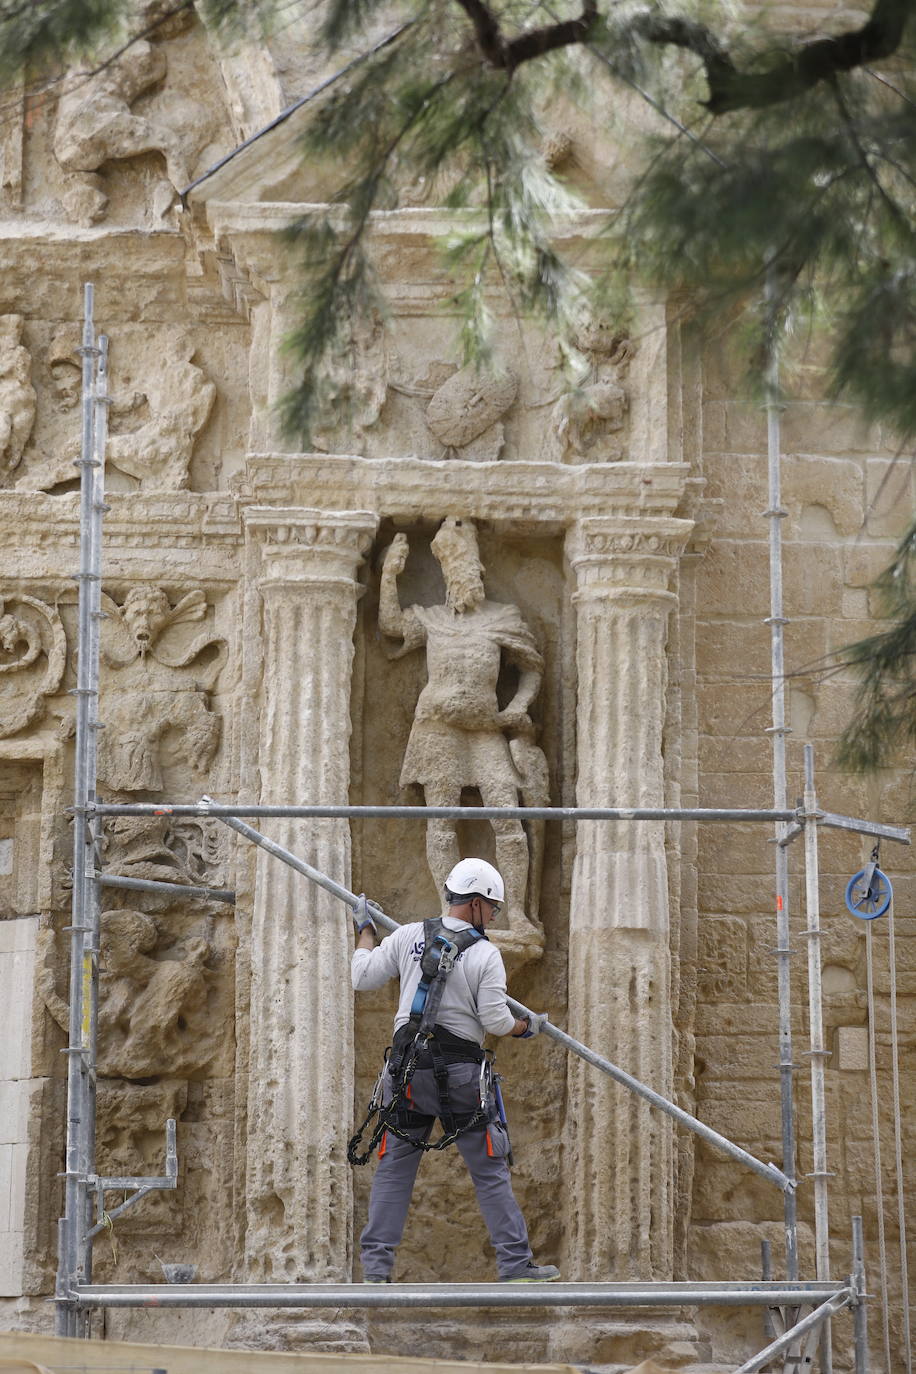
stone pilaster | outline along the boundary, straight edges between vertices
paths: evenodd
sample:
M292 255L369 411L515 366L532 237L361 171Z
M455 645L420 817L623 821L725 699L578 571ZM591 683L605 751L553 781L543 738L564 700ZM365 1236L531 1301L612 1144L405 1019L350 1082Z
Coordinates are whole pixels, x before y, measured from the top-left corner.
M351 1186L344 1148L352 1126L352 999L349 985L350 923L341 902L258 849L251 931L250 1081L248 1098L246 1274L252 1281L344 1280L351 1275ZM263 804L346 803L349 780L350 690L360 562L371 542L378 519L365 512L322 513L315 510L251 508L245 513L249 537L260 543L263 610L263 672L259 740L260 799ZM282 819L263 824L264 832L340 882L350 884L350 833L346 821Z
M567 546L577 585L577 805L582 806L665 806L662 736L665 711L668 616L676 599L667 586L692 524L668 517L584 517L571 532ZM578 830L570 915L569 1014L571 1033L668 1097L673 1094L668 892L663 822L582 823ZM671 1277L673 1252L674 1150L671 1120L576 1059L569 1060L570 1135L566 1150L567 1196L577 1200L569 1218L566 1269L570 1277L613 1279Z

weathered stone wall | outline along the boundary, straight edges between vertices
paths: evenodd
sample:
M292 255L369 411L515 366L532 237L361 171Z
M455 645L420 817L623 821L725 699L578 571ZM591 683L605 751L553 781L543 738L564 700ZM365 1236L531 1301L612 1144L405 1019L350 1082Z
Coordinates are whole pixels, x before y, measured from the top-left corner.
M512 321L497 294L497 366L482 380L458 368L450 283L436 248L449 220L429 208L387 216L378 228L378 263L393 303L391 327L362 341L353 420L318 436L314 454L293 453L274 412L293 370L277 347L294 317L296 275L275 234L322 181L292 167L290 130L234 160L177 211L174 192L299 93L311 75L303 44L218 55L198 23L177 23L110 73L4 125L0 266L0 992L11 1018L0 1075L0 1314L25 1328L48 1325L63 1142L73 714L75 675L79 341L83 281L95 280L98 322L110 337L112 398L103 587L100 791L113 800L420 801L398 782L419 694L434 665L420 645L396 658L380 615L383 560L399 535L409 541L398 604L437 608L445 595L432 541L446 516L474 522L488 600L508 609L544 664L525 729L512 735L520 787L557 805L770 805L771 799L765 422L744 397L729 338L702 347L659 299L643 299L628 338L610 320L583 324L584 389L570 393L549 339ZM95 1248L98 1280L159 1279L161 1261L194 1263L202 1281L350 1278L372 1172L346 1169L345 1138L364 1107L391 1029L392 989L350 1000L346 911L212 820L110 821L101 858L110 873L236 888L237 906L104 889L98 1164L101 1173L159 1173L166 1117L179 1118L180 1187L129 1212ZM764 1158L780 1159L772 858L769 826L586 825L529 830L515 921L500 932L515 995ZM516 1155L515 1182L538 1255L572 1278L756 1277L761 1237L771 1238L780 1272L781 1196L542 1040L498 1047ZM784 415L790 790L801 792L801 745L815 743L823 806L898 823L910 809L908 763L869 782L842 777L828 762L853 692L847 675L818 673L824 655L876 624L872 583L912 513L911 477L889 436L862 433L854 414L822 404L817 348L790 364L797 400ZM844 912L842 890L870 848L848 833L829 832L821 849L834 1273L849 1268L849 1214L862 1211L873 1272L876 1236L865 1034L864 929ZM756 1316L629 1315L577 1319L461 1315L425 1326L427 1351L607 1364L745 1355L759 1335ZM438 905L422 822L271 823L269 833L403 920L433 913ZM333 1322L220 1312L110 1315L108 1331L269 1347L413 1350L416 1322L393 1313ZM467 1179L449 1155L426 1159L396 1275L404 1280L491 1277L492 1258ZM873 931L891 1293L899 1311L891 1121L886 923ZM811 1170L801 850L795 845L791 887L800 1175ZM905 1046L912 1032L911 859L886 845L882 864L896 879L899 1012ZM595 204L611 196L620 167L573 118L556 133ZM491 826L467 822L457 836L465 852L497 853ZM800 1186L803 1273L812 1272L810 1180ZM504 709L521 672L503 648L497 694ZM848 1331L838 1326L838 1366L848 1359ZM480 778L465 778L464 800L480 796Z

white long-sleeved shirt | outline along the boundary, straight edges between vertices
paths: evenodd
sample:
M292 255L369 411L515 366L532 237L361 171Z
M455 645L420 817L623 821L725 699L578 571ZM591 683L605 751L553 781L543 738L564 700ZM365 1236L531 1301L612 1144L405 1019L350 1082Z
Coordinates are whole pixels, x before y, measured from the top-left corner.
M503 1035L512 1031L516 1019L507 1006L507 989L505 968L498 947L482 938L462 952L447 977L436 1022L461 1038L482 1043L486 1032ZM400 977L400 998L394 1024L396 1030L408 1021L413 1000L421 976L420 963L424 945L423 922L415 922L403 926L391 933L373 950L356 949L352 957L351 974L353 988L358 992L378 989L394 976ZM468 927L468 923L447 915L443 920L447 930L459 931Z

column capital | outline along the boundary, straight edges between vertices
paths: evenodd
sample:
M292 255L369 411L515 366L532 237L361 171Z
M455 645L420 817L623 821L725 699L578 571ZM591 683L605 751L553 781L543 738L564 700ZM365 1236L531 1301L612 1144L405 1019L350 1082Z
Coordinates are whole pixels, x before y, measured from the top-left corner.
M671 576L692 532L694 521L672 517L634 515L584 516L569 528L566 543L568 556L578 584L573 599L611 599L634 604L652 602L670 605L675 598L668 588Z
M371 547L379 516L367 511L321 511L313 508L252 506L244 509L243 518L248 539L260 546L262 570L258 585L262 591L285 586L319 583L325 586L355 584L359 563Z

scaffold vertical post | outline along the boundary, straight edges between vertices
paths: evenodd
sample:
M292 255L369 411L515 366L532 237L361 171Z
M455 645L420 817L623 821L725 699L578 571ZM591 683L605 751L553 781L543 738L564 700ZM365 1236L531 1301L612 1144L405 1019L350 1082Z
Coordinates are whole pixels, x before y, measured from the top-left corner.
M78 575L77 682L76 690L73 831L73 873L71 909L65 1187L64 1215L59 1222L59 1263L56 1282L57 1328L60 1335L77 1336L87 1330L87 1316L69 1298L74 1285L83 1279L81 1256L89 1202L87 1145L94 1126L89 1086L95 1071L89 1056L86 988L91 979L93 962L86 936L93 881L88 810L91 794L90 782L95 754L92 723L97 717L98 665L92 654L92 617L101 543L93 538L93 507L96 502L95 399L96 346L94 320L94 287L88 283L84 290L84 318L82 342L82 420L81 453L77 463L80 473L80 566Z
M851 1280L857 1299L854 1309L854 1336L855 1374L868 1374L869 1360L867 1328L867 1302L864 1251L863 1223L860 1215L852 1216L852 1232L853 1262Z
M768 469L768 506L765 514L769 523L770 614L766 622L770 627L772 724L769 728L772 748L774 810L787 808L786 733L786 686L784 650L784 617L782 562L782 521L787 513L781 505L781 401L776 344L770 346L766 382ZM792 1047L791 962L788 866L788 847L779 843L786 828L783 823L776 824L775 885L779 1056L783 1172L794 1181L796 1177L794 1070ZM790 1280L798 1279L797 1208L795 1189L787 1189L784 1195L786 1277ZM767 300L772 300L775 288L770 275L766 282Z
M809 743L804 750L805 782L804 796L806 923L808 963L809 1049L811 1092L816 1275L818 1280L830 1280L826 1109L824 1066L828 1055L824 1043L822 991L822 962L819 902L818 812L814 776L814 750ZM829 1374L832 1368L830 1325L826 1324L821 1339L821 1367L824 1374Z

